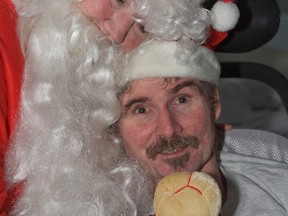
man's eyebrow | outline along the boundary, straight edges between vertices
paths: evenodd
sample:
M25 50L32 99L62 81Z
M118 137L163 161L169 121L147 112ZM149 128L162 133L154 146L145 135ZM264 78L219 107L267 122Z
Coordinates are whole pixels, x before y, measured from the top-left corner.
M174 94L181 90L182 89L189 86L196 86L196 85L195 81L191 80L190 80L183 82L177 85L173 88L171 89L171 93Z
M142 103L147 101L149 99L146 97L141 97L139 98L135 98L127 101L124 105L124 112L130 109L131 107L132 106L137 103Z

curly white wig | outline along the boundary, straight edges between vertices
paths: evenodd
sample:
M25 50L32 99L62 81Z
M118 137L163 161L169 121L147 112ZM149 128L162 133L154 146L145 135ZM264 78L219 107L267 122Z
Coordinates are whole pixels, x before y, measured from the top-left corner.
M119 108L115 91L114 70L114 63L115 51L110 40L102 34L98 28L84 17L77 6L78 0L13 0L19 14L19 32L23 50L26 60L18 125L12 139L11 147L6 158L7 179L11 187L19 183L24 183L24 189L16 204L11 215L31 216L110 215L149 215L151 206L151 186L146 174L135 162L126 160L122 153L120 143L106 132L106 128L114 123L119 116ZM145 25L145 29L160 38L173 39L181 37L192 37L197 43L201 43L207 38L207 29L211 22L208 11L199 8L200 1L181 0L135 0L134 8L137 21Z
M140 23L144 26L146 31L153 34L155 38L155 36L160 39L169 40L177 40L180 38L188 38L192 40L198 44L204 43L209 35L209 29L212 23L212 17L210 11L202 7L204 0L182 0L178 1L174 0L154 0L150 1L144 0L134 0L132 6L134 11L136 15L135 20Z

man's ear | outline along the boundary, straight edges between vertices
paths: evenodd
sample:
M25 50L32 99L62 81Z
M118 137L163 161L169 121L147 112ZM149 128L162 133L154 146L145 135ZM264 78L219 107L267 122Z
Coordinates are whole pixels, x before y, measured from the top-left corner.
M212 111L213 112L215 121L218 119L221 113L221 105L219 91L218 87L215 87L213 91L213 102L215 102L211 105L213 106Z

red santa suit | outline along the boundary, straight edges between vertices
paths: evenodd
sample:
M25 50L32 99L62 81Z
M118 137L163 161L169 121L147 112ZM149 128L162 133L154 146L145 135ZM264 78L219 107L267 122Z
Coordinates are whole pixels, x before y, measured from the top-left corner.
M17 15L13 4L8 0L1 0L0 3L0 214L1 216L5 215L5 209L9 208L10 198L10 194L7 199L7 193L5 189L6 185L4 179L4 158L6 151L9 137L13 132L16 120L19 101L20 93L20 89L23 70L24 61L16 31Z

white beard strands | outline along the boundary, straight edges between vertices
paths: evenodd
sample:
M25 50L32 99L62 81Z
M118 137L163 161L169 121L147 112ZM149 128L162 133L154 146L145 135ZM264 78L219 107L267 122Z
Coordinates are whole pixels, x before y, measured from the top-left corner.
M20 119L12 139L11 147L7 159L7 179L10 185L25 181L25 188L11 215L34 216L109 215L147 215L150 197L149 186L141 169L134 162L117 165L121 161L120 146L113 143L109 137L105 135L104 130L118 118L119 114L117 99L114 92L113 63L114 51L109 40L104 38L94 24L89 22L83 17L73 1L64 0L60 1L43 0L33 1L14 1L20 15L20 38L26 59L25 71L21 102Z
M198 44L204 43L209 35L209 28L212 23L212 17L210 11L202 7L203 0L183 0L179 1L175 0L159 0L155 1L143 0L133 0L133 9L135 13L135 20L140 23L144 25L146 31L153 34L153 37L166 40L175 40L188 38Z

